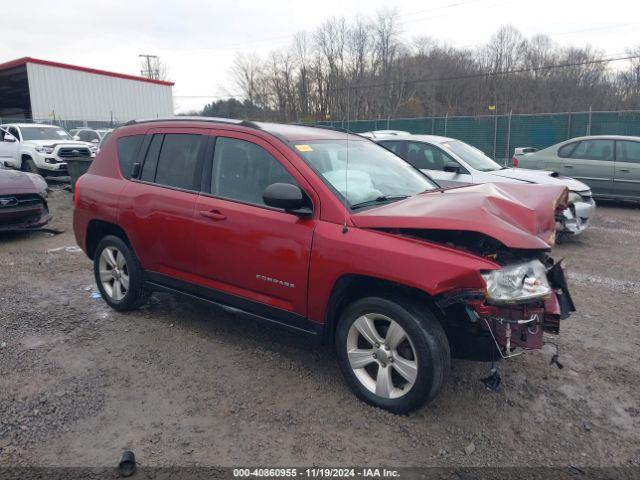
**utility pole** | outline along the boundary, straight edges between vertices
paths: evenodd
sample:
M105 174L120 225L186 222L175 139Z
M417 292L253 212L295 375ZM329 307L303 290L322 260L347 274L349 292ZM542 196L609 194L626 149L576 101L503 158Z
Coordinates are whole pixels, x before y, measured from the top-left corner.
M144 54L139 54L140 58L144 59L144 63L146 63L146 70L142 69L141 74L142 76L153 79L158 79L159 77L158 60L158 56L154 55ZM152 61L153 59L153 64L155 68L152 68Z

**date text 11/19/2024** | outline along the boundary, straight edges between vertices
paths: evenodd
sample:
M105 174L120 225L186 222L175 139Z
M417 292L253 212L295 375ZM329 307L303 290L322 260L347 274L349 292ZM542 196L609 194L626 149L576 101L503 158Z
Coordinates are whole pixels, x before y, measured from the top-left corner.
M239 468L233 469L233 474L234 478L288 478L300 477L303 478L400 478L399 470L384 468L330 468L314 467L312 468Z

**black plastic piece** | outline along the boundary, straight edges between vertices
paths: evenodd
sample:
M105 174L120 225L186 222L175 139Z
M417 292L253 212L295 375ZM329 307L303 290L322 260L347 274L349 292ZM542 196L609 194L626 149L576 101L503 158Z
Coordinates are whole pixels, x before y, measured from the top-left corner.
M492 368L491 373L488 377L484 378L482 381L487 389L488 390L494 392L498 392L501 387L501 377L499 372L496 368Z
M561 311L560 318L563 319L567 318L571 313L576 311L575 306L569 291L565 275L560 260L550 268L547 273L547 277L552 288L556 290L560 290L560 293L556 292Z
M563 364L559 362L559 353L558 355L557 353L553 355L551 359L550 364L551 365L555 364L559 369L563 369L564 367L564 365Z
M126 450L128 451L123 452L121 459L118 465L119 474L123 477L128 477L134 474L136 470L136 464L134 452Z

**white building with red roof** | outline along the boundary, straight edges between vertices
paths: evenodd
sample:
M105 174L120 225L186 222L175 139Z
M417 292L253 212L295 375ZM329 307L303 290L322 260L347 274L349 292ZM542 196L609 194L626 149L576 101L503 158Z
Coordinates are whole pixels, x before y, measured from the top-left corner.
M165 81L54 62L29 57L26 57L0 64L0 121L31 120L43 120L81 122L120 123L134 119L173 116L172 82Z

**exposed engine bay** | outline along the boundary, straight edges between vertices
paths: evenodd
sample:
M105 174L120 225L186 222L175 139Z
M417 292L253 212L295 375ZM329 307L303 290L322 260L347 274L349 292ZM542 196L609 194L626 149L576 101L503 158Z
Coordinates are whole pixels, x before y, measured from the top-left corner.
M480 232L436 230L388 229L388 233L440 244L472 253L507 267L537 260L544 266L546 278L550 287L549 295L525 301L495 302L482 290L457 290L441 295L437 304L446 320L444 324L452 346L452 352L456 357L478 360L491 360L513 356L528 350L540 349L543 345L543 333L559 334L560 320L568 317L575 307L569 293L562 265L551 257L548 250L513 249Z

